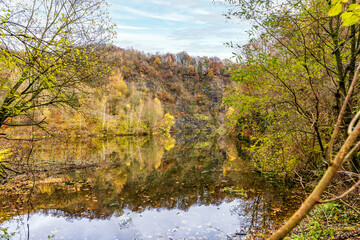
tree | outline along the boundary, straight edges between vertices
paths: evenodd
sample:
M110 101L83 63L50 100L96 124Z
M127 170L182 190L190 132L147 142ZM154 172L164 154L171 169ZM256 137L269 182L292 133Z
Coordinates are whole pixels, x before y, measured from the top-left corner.
M327 202L335 201L343 198L360 186L360 180L357 182L349 189L339 196L328 200L321 200L322 194L331 183L332 180L344 164L349 160L353 153L359 149L360 145L358 139L360 135L360 121L359 123L360 112L358 112L352 120L348 128L348 132L349 136L347 137L340 150L336 155L334 159L332 157L332 153L333 149L329 149L329 165L323 176L310 195L306 199L301 206L282 227L272 234L273 235L269 238L274 240L283 238L294 228L295 228L306 215L316 204ZM345 99L337 120L336 125L330 140L330 147L332 147L339 132L342 121L348 104L350 100L358 80L360 72L360 64L359 64L350 85ZM354 25L358 23L360 19L359 12L360 6L353 1L347 10L349 11L342 14L343 26L350 26L352 32L354 29ZM331 2L334 6L331 7L328 13L330 17L335 17L342 12L342 4L349 2L346 0L336 0Z
M254 1L240 0L229 0L229 2L238 6L229 10L228 17L237 16L252 21L254 25L250 35L252 43L264 35L269 37L267 40L267 52L261 52L258 59L274 55L269 51L275 51L268 46L276 46L277 53L292 57L302 64L303 72L310 72L306 75L311 75L316 71L322 70L323 78L326 78L332 86L331 93L335 99L335 108L338 114L356 70L356 61L360 47L357 43L359 40L359 33L355 30L354 26L349 29L345 29L341 27L341 18L337 17L330 17L326 14L330 6L327 1L312 0L303 2L290 0L280 2L268 0L267 1L259 0ZM351 120L351 113L347 111L345 118L348 122ZM312 64L318 65L317 69L311 69Z
M63 105L77 107L77 97L84 89L85 84L94 84L108 72L107 65L103 63L106 59L105 53L107 45L113 36L112 26L106 13L103 9L107 6L105 0L32 0L27 2L10 0L0 0L0 6L3 10L0 21L0 64L2 68L0 75L1 91L0 104L0 126L5 125L14 126L12 119L17 116L26 116L29 122L24 125L42 124L43 119L38 120L33 117L34 112L46 106L52 105L57 106Z
M353 191L360 185L360 180L354 184L354 185L341 195L332 199L326 200L321 200L322 195L333 179L341 168L350 158L353 153L358 150L360 146L360 142L357 141L360 135L360 122L357 122L360 115L360 111L353 119L348 129L349 136L347 137L340 150L336 155L334 159L329 159L329 165L326 171L310 195L305 200L300 207L283 226L273 233L269 240L275 240L282 239L293 230L316 204L320 204L326 202L336 201L344 197ZM347 96L337 120L338 126L340 126L346 108L358 79L360 70L360 66L359 66L352 82ZM338 128L337 126L332 136L332 139L337 137Z
M282 239L298 224L315 205L324 202L336 200L346 195L360 185L359 181L342 195L333 199L321 201L322 195L342 166L350 159L355 166L360 162L356 159L351 159L351 155L356 151L360 144L356 142L360 134L360 124L356 122L360 114L356 114L358 107L359 92L356 86L360 68L355 68L359 64L360 38L358 22L360 18L359 11L360 7L352 0L350 5L347 0L322 1L317 0L303 1L284 1L258 0L254 1L240 0L230 0L226 2L237 5L229 13L229 17L234 16L253 21L253 29L250 43L243 48L243 55L238 57L242 60L242 66L233 77L242 84L242 93L234 97L240 106L237 110L244 116L252 117L260 127L259 135L266 135L256 144L260 146L270 139L275 145L277 138L269 138L277 135L281 130L290 126L298 127L295 132L284 132L291 141L293 149L300 146L294 144L295 135L303 133L307 136L311 132L317 142L316 148L313 140L312 158L317 167L323 167L325 161L327 170L318 184L296 213L287 221L285 225L273 234L269 239ZM350 124L347 138L345 131L340 127ZM294 158L294 150L283 154ZM339 16L345 6L348 11ZM315 155L316 149L320 149L321 155ZM273 127L277 125L281 126L280 130ZM274 163L273 169L280 167ZM255 117L250 116L249 112L254 113ZM339 152L334 146L339 147ZM272 165L270 160L267 164Z

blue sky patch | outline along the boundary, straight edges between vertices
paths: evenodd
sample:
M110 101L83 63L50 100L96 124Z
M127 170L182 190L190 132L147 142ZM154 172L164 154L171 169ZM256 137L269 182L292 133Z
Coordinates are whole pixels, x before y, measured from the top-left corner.
M245 32L249 27L249 23L239 23L227 22L223 14L227 10L225 6L218 3L214 4L211 0L133 0L129 1L121 0L110 0L110 15L117 25L117 36L116 45L122 48L132 48L146 52L175 53L182 51L186 51L192 56L217 56L221 58L230 58L234 50L224 46L225 42L233 41L241 44L245 44L248 38Z

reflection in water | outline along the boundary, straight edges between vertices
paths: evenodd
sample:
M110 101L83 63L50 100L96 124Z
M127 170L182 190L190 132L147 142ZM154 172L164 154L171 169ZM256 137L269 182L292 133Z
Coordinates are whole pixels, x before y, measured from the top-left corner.
M140 213L125 209L121 216L116 213L112 216L106 219L91 220L84 218L67 218L65 213L61 211L51 210L46 212L40 211L32 214L28 221L26 215L16 217L2 226L9 227L9 231L17 232L16 238L20 238L28 234L27 223L30 227L29 232L30 239L47 239L49 235L54 235L64 239L130 239L134 238L143 239L157 239L161 238L170 239L194 238L199 239L204 239L213 238L224 239L234 234L235 230L246 232L249 228L249 216L240 210L246 203L239 199L229 203L225 202L219 205L202 206L197 204L192 206L186 211L175 209L170 210L164 209L156 209L146 210Z
M178 239L182 238L193 239L222 239L240 237L240 233L258 232L270 229L283 220L286 209L293 207L289 203L292 196L264 181L248 166L247 162L238 157L234 144L229 140L212 136L199 136L177 135L175 139L169 136L161 138L120 138L109 141L97 141L93 139L70 141L57 140L37 142L33 150L30 164L25 164L21 154L14 155L13 165L19 167L32 169L36 182L27 181L25 176L16 177L1 187L0 206L0 226L16 233L14 239L46 239L54 234L54 239Z

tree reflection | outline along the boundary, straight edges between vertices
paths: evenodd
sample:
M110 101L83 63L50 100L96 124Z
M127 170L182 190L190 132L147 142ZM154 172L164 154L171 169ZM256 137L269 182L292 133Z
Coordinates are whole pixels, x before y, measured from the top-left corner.
M124 214L125 209L140 213L147 210L156 209L176 209L187 211L194 205L219 205L224 202L230 202L240 198L244 203L231 209L232 213L247 223L239 228L247 232L262 229L270 229L287 217L285 211L274 206L295 207L285 204L292 195L281 189L274 186L260 178L258 174L254 172L247 162L237 155L236 146L231 140L215 136L199 135L177 135L173 138L170 136L154 138L135 138L131 137L114 139L110 141L100 141L92 139L61 142L57 140L37 143L33 151L31 168L37 170L35 186L30 196L31 182L21 178L15 178L6 185L2 185L0 200L0 220L4 221L13 216L41 210L44 214L72 219L108 219L114 216L120 216ZM131 222L130 218L119 223L119 228L127 228ZM17 163L21 164L21 157L17 157ZM10 187L18 190L8 191Z

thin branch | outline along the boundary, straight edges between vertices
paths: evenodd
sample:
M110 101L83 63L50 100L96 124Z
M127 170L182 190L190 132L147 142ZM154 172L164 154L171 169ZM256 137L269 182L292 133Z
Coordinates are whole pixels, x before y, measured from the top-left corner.
M348 129L348 133L349 135L352 131L356 122L360 116L360 110L352 120L349 125Z
M329 164L328 168L315 188L309 196L305 200L301 206L290 218L286 223L269 237L268 240L277 240L282 239L295 228L314 206L319 203L322 195L338 172L343 164L345 160L347 160L355 150L359 147L360 143L358 143L353 147L355 143L360 135L360 124L358 123L353 131L349 135L339 151L333 161L329 160L330 164ZM357 69L356 73L352 81L351 86L348 92L339 115L337 125L335 130L332 136L332 141L329 152L330 158L332 153L331 150L337 134L340 128L340 124L346 108L346 106L349 101L351 96L359 74L360 68L360 64Z
M353 91L355 86L356 85L360 70L360 65L359 65L356 71L355 75L353 79L347 95L345 99L340 112L336 123L335 128L330 141L328 151L328 160L331 166L333 164L332 155L332 149L338 134L340 130L340 126L348 103L349 102Z
M345 197L353 191L359 186L360 186L360 179L359 181L345 192L341 195L337 197L331 199L325 200L320 200L319 203L325 203L332 202L338 200L339 200Z
M343 171L340 172L350 176L354 176L360 178L360 174L356 173L343 170Z

